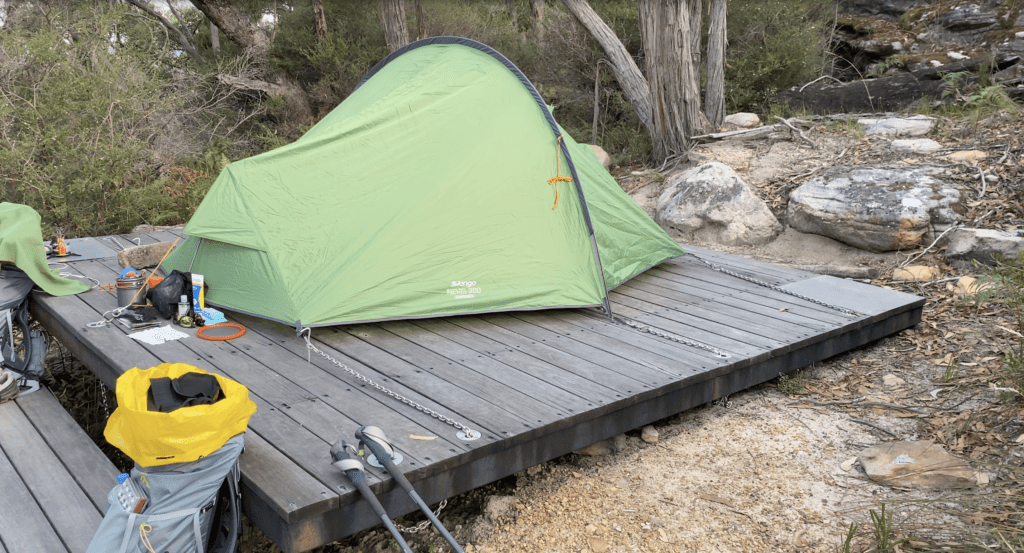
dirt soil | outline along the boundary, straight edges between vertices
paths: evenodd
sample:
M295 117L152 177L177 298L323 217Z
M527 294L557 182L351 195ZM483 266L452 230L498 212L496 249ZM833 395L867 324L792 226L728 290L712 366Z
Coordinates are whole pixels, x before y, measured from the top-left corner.
M1020 551L1023 533L1020 504L1024 480L1024 402L1012 392L1002 391L1002 357L1018 340L1016 321L1003 305L963 302L954 286L960 273L943 263L942 248L872 255L826 238L788 231L770 245L753 248L706 247L782 264L873 267L881 274L872 283L927 297L921 325L792 374L653 424L657 436L642 440L640 429L608 442L605 455L570 454L450 500L440 517L468 552L672 552L934 550ZM785 136L749 142L726 142L696 146L688 164L718 160L738 171L783 220L789 192L826 168L840 164L939 164L947 167L946 179L960 185L969 209L965 219L987 228L1024 228L1021 123L998 116L979 123L943 121L933 137L952 150L979 149L989 157L975 165L953 164L935 155L906 157L891 153L886 138L864 138L852 124L821 122L805 134L819 147ZM867 446L900 440L931 440L970 464L976 482L962 490L938 490L891 487L869 481L855 458ZM616 170L619 182L640 205L650 209L666 179L649 168L633 167ZM398 551L387 532L378 527L320 549L325 553ZM937 279L922 283L892 282L891 271L921 253L914 263L938 268ZM406 536L415 550L437 552L451 550L435 531L429 530ZM265 539L250 533L241 551L272 551ZM424 519L412 515L398 522L410 526ZM891 550L880 539L905 540ZM892 532L871 522L891 519ZM978 170L988 170L984 196Z

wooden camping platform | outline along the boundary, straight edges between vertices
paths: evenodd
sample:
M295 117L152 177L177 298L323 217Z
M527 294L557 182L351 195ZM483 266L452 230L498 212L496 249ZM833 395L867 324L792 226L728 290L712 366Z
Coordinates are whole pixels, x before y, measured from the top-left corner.
M0 405L0 522L0 553L84 553L101 521L107 505L107 495L116 483L118 471L47 389L43 388Z
M315 329L315 345L346 365L404 396L482 432L479 441L459 441L454 428L387 397L314 353L308 363L306 346L291 327L251 317L228 315L248 328L246 336L229 342L208 342L193 337L150 347L127 337L124 327L86 328L117 304L113 295L97 290L66 298L35 293L32 314L110 387L126 369L180 361L229 376L247 386L259 409L250 422L242 463L244 512L286 552L307 550L379 523L370 510L330 462L329 445L339 439L351 440L359 425L381 426L405 458L401 465L423 498L432 504L596 442L733 393L902 330L920 322L924 300L908 294L694 248L686 248L702 258L778 287L773 290L714 270L694 257L684 256L651 269L612 292L613 312L726 352L729 357L636 331L591 310L556 310L428 319ZM71 270L111 284L119 271L112 239L85 239L109 248L109 255L69 263ZM413 504L381 471L370 469L371 485L393 517L414 510ZM145 243L175 239L173 231L120 236L121 246L134 237ZM786 290L857 311L853 316L778 291Z

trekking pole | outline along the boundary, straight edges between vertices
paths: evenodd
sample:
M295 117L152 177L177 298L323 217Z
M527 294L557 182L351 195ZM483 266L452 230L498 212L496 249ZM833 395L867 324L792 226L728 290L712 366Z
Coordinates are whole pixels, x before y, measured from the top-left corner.
M373 453L377 460L388 472L400 487L404 489L430 521L457 553L465 552L417 493L402 472L398 469L393 460L394 454L393 448L380 428L373 426L362 426L355 432L355 437Z
M346 449L348 445L342 439L331 447L332 464L344 473L367 501L397 542L403 553L413 553L408 545L393 523L383 507L367 485L363 466L361 462L351 457Z

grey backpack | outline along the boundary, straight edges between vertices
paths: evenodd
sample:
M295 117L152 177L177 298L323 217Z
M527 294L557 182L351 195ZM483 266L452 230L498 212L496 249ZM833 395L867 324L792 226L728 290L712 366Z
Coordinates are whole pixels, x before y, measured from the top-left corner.
M109 507L86 553L211 553L234 552L237 547L241 517L238 485L240 474L237 460L243 449L243 435L239 434L229 440L215 452L194 462L173 464L147 468L136 465L127 479L115 486L108 496Z
M28 319L27 298L35 283L23 272L15 267L3 266L0 270L0 369L10 369L20 378L37 380L44 374L41 362L46 350L46 340L39 331L31 330ZM20 341L13 332L20 329Z

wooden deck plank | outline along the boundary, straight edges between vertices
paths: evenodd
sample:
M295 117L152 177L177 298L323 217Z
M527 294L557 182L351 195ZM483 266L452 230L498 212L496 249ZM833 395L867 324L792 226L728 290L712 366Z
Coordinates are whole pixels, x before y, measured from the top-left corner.
M464 449L464 445L455 443L451 438L451 427L428 417L417 417L413 419L394 409L396 401L389 398L315 354L309 356L303 341L295 336L293 330L282 331L282 326L273 322L246 316L238 316L247 327L275 338L275 351L264 351L260 357L279 356L282 362L278 366L289 366L289 378L301 378L304 385L314 389L330 390L330 401L337 402L339 409L344 407L359 419L349 422L337 437L351 441L355 429L362 425L373 424L395 428L392 432L410 435L437 435L443 437L424 446L420 453L439 457L453 447ZM317 347L344 364L379 383L417 400L429 401L430 406L439 408L443 406L418 395L414 390L352 357L333 348L330 343L321 339L322 335L331 333L325 329L315 329L313 333L318 342ZM410 456L410 466L416 463L416 456Z
M57 455L34 429L31 422L20 408L7 408L11 405L0 410L0 448L28 489L37 504L41 506L47 519L69 552L84 553L102 518L101 511L97 509L68 472ZM111 489L116 480L110 482Z
M124 329L103 329L104 336L82 326L115 304L115 297L92 291L72 300L39 296L47 306L33 308L47 327L58 325L54 336L72 341L72 351L107 382L139 359L186 361L246 383L260 409L251 422L242 468L245 512L287 553L309 549L379 522L327 459L328 444L338 438L348 439L358 424L378 424L408 458L407 474L429 503L474 488L596 441L742 389L899 330L920 320L922 300L872 288L863 289L806 272L683 246L704 259L753 278L825 301L855 301L873 304L855 317L719 272L689 255L667 262L632 279L612 294L614 313L730 353L723 359L703 349L649 335L608 319L593 310L555 310L402 321L313 330L314 344L341 362L398 393L484 431L481 441L467 443L455 440L453 428L381 394L315 354L308 363L305 343L284 325L227 312L250 329L245 337L216 345L190 338L161 346L121 344L135 355L100 350L129 340ZM368 471L375 490L393 515L416 509L380 470ZM118 267L112 258L80 263L84 272L111 280ZM180 229L131 234L142 244L171 240L182 233ZM438 436L430 441L410 440L412 434ZM58 304L72 308L69 313L55 311Z
M547 384L557 386L576 395L580 398L572 403L577 406L594 406L589 400L593 400L601 404L609 403L621 396L614 387L590 380L578 370L574 371L568 370L531 357L515 350L502 343L465 328L455 322L457 318L449 319L424 319L412 321L417 326L427 329L435 329L443 332L459 343L474 350L480 355L489 356L508 365L516 366L534 375Z
M766 322L772 321L777 325L789 325L806 328L815 331L829 330L834 325L817 317L817 312L808 310L800 306L790 305L780 305L777 301L764 299L758 296L748 297L741 301L736 299L741 294L716 296L713 301L720 304L756 315ZM634 279L634 286L662 296L666 290L682 295L683 300L695 304L709 299L693 288L684 284L654 274L645 276L644 280ZM835 321L843 320L838 317Z
M704 299L690 302L687 298L666 289L654 291L640 288L630 283L619 288L616 292L651 305L661 307L660 313L674 312L684 314L684 318L676 319L682 322L696 321L702 327L717 333L734 332L739 335L763 338L765 344L776 344L807 336L809 331L798 326L780 326L753 313L733 308L714 300Z
M598 349L615 358L623 358L646 364L651 367L684 377L696 370L704 370L708 364L722 364L722 359L707 351L692 348L643 333L601 317L581 317L561 311L553 311L541 313L518 313L514 316Z
M10 553L55 553L68 551L23 480L7 457L2 443L0 443L0 487L3 491L3 497L0 503L0 541ZM14 404L0 405L0 417L5 411L18 409Z
M502 411L500 416L506 417L527 428L536 420L550 422L564 416L564 412L521 391L522 380L506 380L497 375L490 375L485 372L479 372L420 345L417 341L429 340L436 335L411 325L389 324L385 328L380 325L360 325L347 330L350 334L392 354L420 370L434 372L452 386L457 386L491 403L494 408ZM508 410L503 403L515 405L515 410ZM501 433L507 436L507 430Z
M815 276L815 274L795 268L727 254L684 243L683 248L691 255L729 269L742 268L752 276L759 275L772 275L781 280L801 280ZM696 261L687 258L690 256L682 256L668 262L677 263Z
M748 282L704 268L697 267L692 270L682 271L667 264L663 264L650 270L651 276L660 276L675 281L680 285L703 291L708 295L708 299L718 299L722 297L734 297L747 293L751 301L755 301L762 305L779 308L798 309L819 321L841 324L856 317L841 313L820 305L788 295L782 294L760 285Z
M711 332L697 325L696 321L678 320L678 316L669 310L653 307L632 299L620 297L622 301L612 301L613 313L697 343L712 347L733 357L743 357L758 358L768 355L776 344L768 340L756 340L746 336L743 341L732 341L730 337Z
M656 366L636 361L626 356L610 355L608 349L602 349L597 345L577 340L557 331L558 325L552 325L552 319L542 316L531 318L520 318L507 314L487 316L487 321L533 340L541 342L551 347L609 370L636 375L646 383L654 385L664 385L684 374L678 367L670 368L667 363L661 366ZM679 365L678 358L673 364Z
M713 300L705 300L695 303L677 301L676 293L671 290L663 288L658 293L636 292L636 298L663 307L668 311L658 313L675 312L680 315L685 312L686 316L675 315L667 318L684 322L688 322L694 319L708 322L699 324L709 326L719 324L730 326L741 332L745 332L773 340L779 345L772 350L777 354L801 347L811 341L817 340L822 332L828 331L827 327L812 328L801 325L787 324L783 321L769 316L731 306L719 299Z
M408 321L394 321L386 324L384 328L397 334L407 340L451 362L483 375L488 375L492 378L506 385L530 390L532 398L557 412L560 416L575 412L572 407L580 400L579 396L560 387L541 384L549 384L536 375L483 354L454 340L443 332L444 328L438 328L439 332L416 325Z
M117 481L118 470L77 424L47 389L43 388L36 392L18 399L18 404L34 427L51 449L60 453L59 457L68 472L85 492L101 516L107 510L107 496Z
M594 358L592 350L532 324L509 316L496 314L478 318L463 318L453 319L454 323L508 345L535 358L559 367L571 367L590 378L612 386L628 394L669 384L672 378L663 372L624 360L612 363L601 363L608 360ZM556 347L556 343L564 347Z
M485 433L485 437L491 441L496 440L517 423L505 411L495 411L492 403L458 386L454 386L435 372L422 370L388 351L383 350L347 331L331 329L317 334L317 339L367 367L386 368L391 384L383 383L388 386L399 384L406 390L399 392L404 396L408 393L413 395L407 397L426 407L456 420L469 422L476 429ZM465 443L459 443L457 449L467 451L473 448ZM443 436L451 436L452 430L445 429Z

